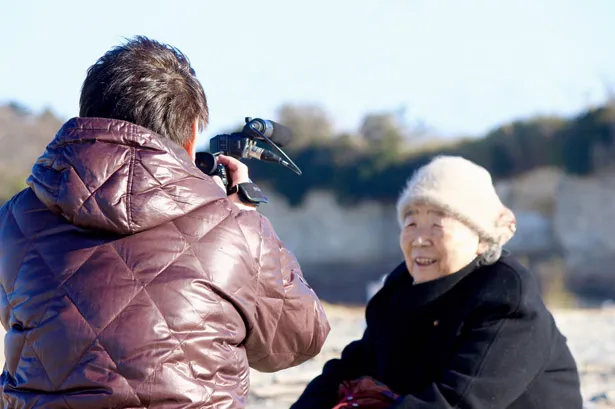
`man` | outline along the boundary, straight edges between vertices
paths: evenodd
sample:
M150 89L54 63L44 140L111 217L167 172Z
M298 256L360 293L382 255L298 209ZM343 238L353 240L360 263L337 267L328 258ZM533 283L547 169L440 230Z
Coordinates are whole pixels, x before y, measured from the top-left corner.
M249 386L249 367L262 371L275 371L298 365L319 353L330 328L318 298L305 281L295 257L284 247L267 219L233 193L229 198L217 183L194 166L196 134L208 124L207 98L187 58L179 50L141 36L108 51L88 70L80 100L80 116L67 121L34 166L26 188L0 209L0 243L1 321L7 332L5 345L6 363L1 378L3 408L244 408ZM235 184L249 182L247 166L232 158L220 156Z

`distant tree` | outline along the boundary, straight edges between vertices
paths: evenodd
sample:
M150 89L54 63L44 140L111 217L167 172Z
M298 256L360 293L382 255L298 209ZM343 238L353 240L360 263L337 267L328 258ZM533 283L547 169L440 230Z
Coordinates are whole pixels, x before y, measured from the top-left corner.
M359 132L366 142L368 149L372 152L371 165L375 171L379 171L389 164L394 162L401 157L403 150L405 130L399 122L398 117L390 113L384 113L382 114L369 114L364 117L360 127Z
M25 174L20 174L7 167L0 166L0 203L1 203L9 199L15 194L26 187L25 181L27 180Z
M607 103L601 106L588 109L573 118L538 117L516 121L497 127L484 137L459 139L455 143L413 139L412 128L403 121L400 112L371 113L365 116L357 130L336 135L331 118L320 106L306 104L286 104L278 112L277 121L293 129L295 136L293 143L284 149L303 171L302 177L277 165L255 161L249 161L252 178L266 189L273 189L286 198L291 205L299 205L312 190L329 190L342 202L352 206L366 199L394 202L406 179L419 167L438 154L461 155L487 168L495 179L513 177L538 167L551 166L563 168L566 172L585 175L615 163L615 103ZM39 157L62 123L49 109L36 116L27 108L17 103L0 107L0 201L9 197L21 189L34 161ZM243 125L229 131L239 130Z
M379 144L385 142L397 144L402 142L403 138L403 130L396 116L390 113L367 114L363 119L359 131L363 138L370 143Z
M279 108L277 115L277 119L281 124L290 128L293 132L293 138L292 142L289 146L290 149L295 150L311 145L322 143L331 140L334 136L334 127L333 122L328 113L320 106L313 104L285 104Z
M594 158L594 152L597 150L606 150L613 147L615 136L615 105L608 104L601 107L590 110L574 118L562 132L560 136L562 141L561 145L563 160L563 165L567 172L582 175L586 175L595 171L597 167Z
M29 108L22 104L16 101L12 101L8 103L8 107L18 116L27 116L32 114L32 112Z
M503 144L494 144L491 149L491 154L493 158L492 163L492 172L496 175L500 177L508 177L512 175L514 171L515 167L515 162L509 149Z

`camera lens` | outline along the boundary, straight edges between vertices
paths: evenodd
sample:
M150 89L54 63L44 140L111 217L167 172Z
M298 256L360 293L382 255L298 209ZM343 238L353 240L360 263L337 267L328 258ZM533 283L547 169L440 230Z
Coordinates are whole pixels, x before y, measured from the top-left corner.
M208 152L196 152L195 162L196 166L204 173L211 176L215 175L217 171L218 167L217 161L214 155Z

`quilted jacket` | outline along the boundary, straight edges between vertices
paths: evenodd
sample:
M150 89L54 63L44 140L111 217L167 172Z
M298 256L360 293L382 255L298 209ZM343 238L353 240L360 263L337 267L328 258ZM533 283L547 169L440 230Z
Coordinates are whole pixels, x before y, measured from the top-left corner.
M330 329L318 297L307 284L293 254L280 242L268 220L256 211L240 211L211 179L200 172L183 148L139 126L121 121L96 118L73 118L64 125L34 166L26 188L0 208L0 280L1 322L5 329L5 365L0 378L4 408L243 408L249 387L249 367L262 371L275 371L298 365L319 353Z

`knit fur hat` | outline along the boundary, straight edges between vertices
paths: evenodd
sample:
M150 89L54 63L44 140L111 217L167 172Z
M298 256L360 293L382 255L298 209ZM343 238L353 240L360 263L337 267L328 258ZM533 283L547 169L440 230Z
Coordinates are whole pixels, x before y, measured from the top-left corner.
M456 156L437 156L428 164L418 169L409 181L399 197L397 204L398 221L402 227L405 216L412 205L418 202L428 203L441 209L463 222L478 233L481 238L503 245L512 237L516 229L516 219L512 211L502 204L495 190L490 173L484 168L464 158Z

